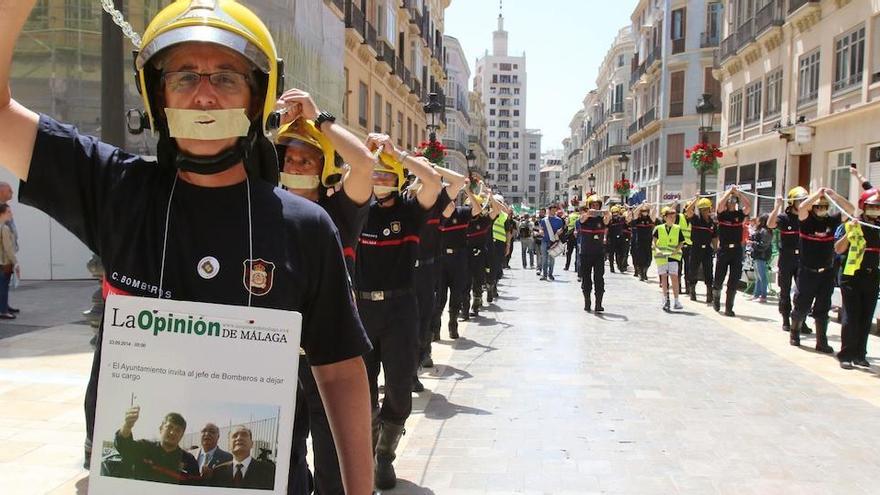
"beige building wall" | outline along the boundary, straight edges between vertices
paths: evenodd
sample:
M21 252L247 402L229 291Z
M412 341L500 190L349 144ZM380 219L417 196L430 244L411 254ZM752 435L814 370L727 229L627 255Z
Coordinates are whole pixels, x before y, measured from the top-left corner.
M729 1L725 2L725 33L717 57L723 97L722 127L725 156L718 186L727 186L735 183L764 195L777 195L798 184L809 188L830 187L856 201L860 189L846 169L855 162L862 173L880 182L880 130L873 123L880 119L880 4L866 0L831 0L810 2L789 0L764 2L758 5ZM762 201L764 212L769 208L769 201Z
M485 176L487 170L488 158L488 152L487 148L488 138L488 132L485 106L482 94L477 90L469 91L470 127L468 139L468 149L474 152L476 158L474 162L473 167L478 174Z
M342 122L353 132L362 137L371 132L382 132L390 135L401 148L413 149L426 140L428 119L423 108L431 92L438 93L442 108L446 81L444 59L443 30L444 12L452 0L416 0L406 3L395 0L334 0L329 3L346 25L344 64L345 94L343 101ZM436 124L442 127L443 116L438 113ZM438 141L442 136L442 130L438 135Z

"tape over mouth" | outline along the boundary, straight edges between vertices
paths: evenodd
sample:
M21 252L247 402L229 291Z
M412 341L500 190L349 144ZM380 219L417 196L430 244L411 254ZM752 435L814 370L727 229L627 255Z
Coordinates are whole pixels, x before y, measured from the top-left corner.
M280 175L280 183L289 189L316 189L320 186L321 182L320 176L316 175L304 175L281 172Z
M244 108L209 110L200 110L165 108L170 137L175 138L202 140L217 140L247 136L251 124Z

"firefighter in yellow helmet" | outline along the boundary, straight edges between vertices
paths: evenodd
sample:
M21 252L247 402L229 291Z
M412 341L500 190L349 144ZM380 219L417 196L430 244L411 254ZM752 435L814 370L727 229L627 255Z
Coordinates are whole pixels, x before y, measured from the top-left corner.
M13 46L36 1L4 2L0 10L0 126L5 132L0 144L0 162L24 182L19 195L22 201L45 211L101 256L108 275L103 284L105 293L295 311L303 313L302 344L327 400L325 404L345 445L342 476L347 493L368 493L372 488L372 458L366 424L369 417L368 385L362 357L371 348L355 307L338 235L328 215L316 205L277 188L279 167L269 135L283 78L276 48L267 28L254 13L233 0L177 0L166 7L150 22L135 58L136 78L150 128L160 137L155 160L131 154L11 101L9 78ZM98 345L86 397L87 434L92 436L101 354ZM332 115L304 115L305 106L284 104L289 119L308 117L320 129L333 124ZM290 490L307 489L296 476L298 469L291 469ZM242 355L244 363L261 357Z
M779 292L778 309L782 317L782 330L790 333L791 327L790 319L792 308L791 288L796 286L800 261L801 248L800 229L800 223L797 211L801 202L809 196L809 191L800 185L789 190L785 200L781 197L777 198L773 209L769 215L767 224L768 228L779 230L778 267L777 282L779 286ZM801 326L801 334L813 333L804 320Z
M713 256L718 244L717 233L717 225L712 215L712 201L708 198L695 197L688 205L685 212L690 224L692 245L690 251L690 265L688 290L691 301L697 301L696 286L698 274L702 272L707 294L707 304L713 304Z
M581 286L584 299L584 311L594 310L596 314L603 313L604 280L605 245L607 229L611 219L611 214L609 210L602 211L602 199L597 195L593 194L588 197L585 202L588 209L581 214L576 226L579 245ZM593 291L595 291L595 306L593 309L591 299Z
M639 277L641 281L647 281L647 271L651 264L652 259L651 252L652 238L653 230L656 224L653 215L653 210L648 204L644 203L636 208L634 216L631 222L633 233L631 244L633 261L635 269L635 276Z
M627 265L627 259L626 259L628 239L625 233L627 221L625 217L625 210L623 206L619 205L614 205L610 208L611 216L611 220L608 225L607 242L607 256L611 273L615 273L615 263L617 269L622 273L626 271Z

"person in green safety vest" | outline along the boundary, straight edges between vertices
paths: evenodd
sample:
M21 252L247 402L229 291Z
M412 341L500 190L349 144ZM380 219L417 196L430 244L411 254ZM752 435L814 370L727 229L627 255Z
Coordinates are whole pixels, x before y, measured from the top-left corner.
M677 215L677 221L684 239L684 243L682 251L682 266L683 270L679 278L683 280L683 293L689 293L689 277L691 269L690 256L690 252L692 244L691 231L692 228L689 220L685 212L694 200L693 199L686 202L683 210L680 203L675 203L675 208Z
M878 265L880 265L880 230L871 226L863 226L855 219L845 223L845 233L835 242L835 251L839 254L847 253L840 280L840 287L843 305L841 337L842 347L837 356L842 369L853 369L854 365L861 367L871 367L866 358L868 337L871 327L878 296ZM861 221L875 226L880 224L880 191L873 188L862 193L859 202L859 209L862 213Z
M490 212L497 211L498 214L493 223L492 230L492 248L489 250L491 270L487 282L487 301L491 303L498 295L497 284L501 277L507 254L508 236L506 225L510 212L501 195L497 194L490 197Z
M663 311L670 311L669 287L671 283L674 299L674 310L684 309L679 300L680 286L679 276L682 257L682 248L684 244L684 238L680 228L676 221L678 215L672 207L664 207L661 211L661 216L665 223L655 227L653 233L653 255L661 282L661 288L663 296Z
M566 220L566 231L565 235L566 245L566 261L564 269L565 271L569 270L572 258L572 254L574 253L575 271L579 273L579 262L577 240L577 234L575 229L575 225L580 217L580 214L571 207Z

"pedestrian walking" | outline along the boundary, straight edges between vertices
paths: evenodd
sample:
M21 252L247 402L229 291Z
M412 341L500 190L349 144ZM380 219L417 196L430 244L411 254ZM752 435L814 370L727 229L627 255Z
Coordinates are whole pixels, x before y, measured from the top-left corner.
M652 207L646 204L643 204L636 208L636 215L631 222L633 233L632 250L633 258L636 274L642 281L648 281L647 271L651 264L652 256L652 236L656 221L655 221Z
M777 269L777 283L779 287L779 296L778 307L782 320L782 330L787 333L791 332L792 288L797 288L797 279L799 275L801 251L800 222L798 214L798 207L810 194L805 188L798 186L788 191L787 200L783 201L781 197L776 200L774 208L770 213L767 224L769 229L779 229L779 241ZM800 331L803 335L812 332L803 320Z
M570 268L572 259L572 255L574 255L575 267L575 271L577 271L578 260L577 249L577 235L576 224L581 215L572 208L565 218L565 225L566 229L563 235L566 246L566 261L564 269L567 272Z
M519 222L518 227L519 237L521 248L522 268L534 269L535 265L535 248L533 234L535 226L529 215L525 214Z
M747 196L733 186L719 200L716 207L718 226L719 247L716 261L713 290L713 309L720 312L721 292L727 277L725 307L724 315L731 317L735 316L733 309L736 294L743 270L743 235L746 220L751 211L751 205Z
M627 269L627 248L629 240L626 234L627 222L624 212L624 208L619 205L615 205L610 208L611 219L607 226L608 230L606 238L607 248L607 256L611 273L615 273L615 267L623 274Z
M14 235L8 223L12 218L12 210L8 204L0 204L0 269L2 269L2 273L0 273L0 319L10 320L17 318L9 308L9 289L11 278L14 274L20 275L18 264L15 251Z
M690 253L692 246L692 227L686 213L685 213L695 200L693 199L686 203L683 212L680 203L676 202L674 206L677 216L677 222L685 242L682 248L682 256L681 265L682 271L679 275L679 280L683 280L683 293L689 293L689 284L691 268Z
M684 244L684 237L679 226L676 222L679 215L674 208L666 206L661 211L661 217L665 222L655 227L652 234L654 259L660 279L662 297L662 310L669 312L670 308L669 288L672 288L674 304L672 308L679 310L684 308L679 301L680 285L679 276L681 272L682 248Z
M548 214L540 223L542 234L541 255L543 264L542 265L540 280L545 281L555 281L554 272L555 257L550 254L550 247L558 242L562 242L560 235L564 232L565 224L563 220L557 216L559 207L555 203L547 208Z
M468 247L470 251L470 257L468 262L469 272L468 285L466 291L471 295L465 298L463 311L467 315L477 317L482 306L482 295L490 272L489 259L489 252L492 242L491 229L497 216L501 212L496 209L490 211L490 202L488 198L492 196L491 190L483 185L482 192L478 197L469 187L464 190L468 196L466 203L472 205L480 204L480 214L471 219L467 231Z
M772 255L772 235L767 225L768 218L768 214L763 214L757 220L757 224L754 231L750 236L749 241L749 248L751 257L753 261L756 279L751 300L757 300L762 303L766 303L768 280L768 263Z
M602 200L596 195L590 195L586 201L586 208L582 212L577 224L581 256L580 270L581 288L584 299L584 310L588 312L592 309L598 314L604 312L603 299L605 290L604 277L605 250L607 227L611 220L611 214L609 210L602 211ZM595 291L596 308L591 308L591 295Z
M713 255L718 246L717 226L712 216L712 203L710 199L695 197L695 201L691 202L686 209L685 213L691 225L692 233L692 244L690 252L691 266L690 276L691 280L688 285L690 299L697 302L696 287L698 275L702 272L707 294L707 304L713 304Z

